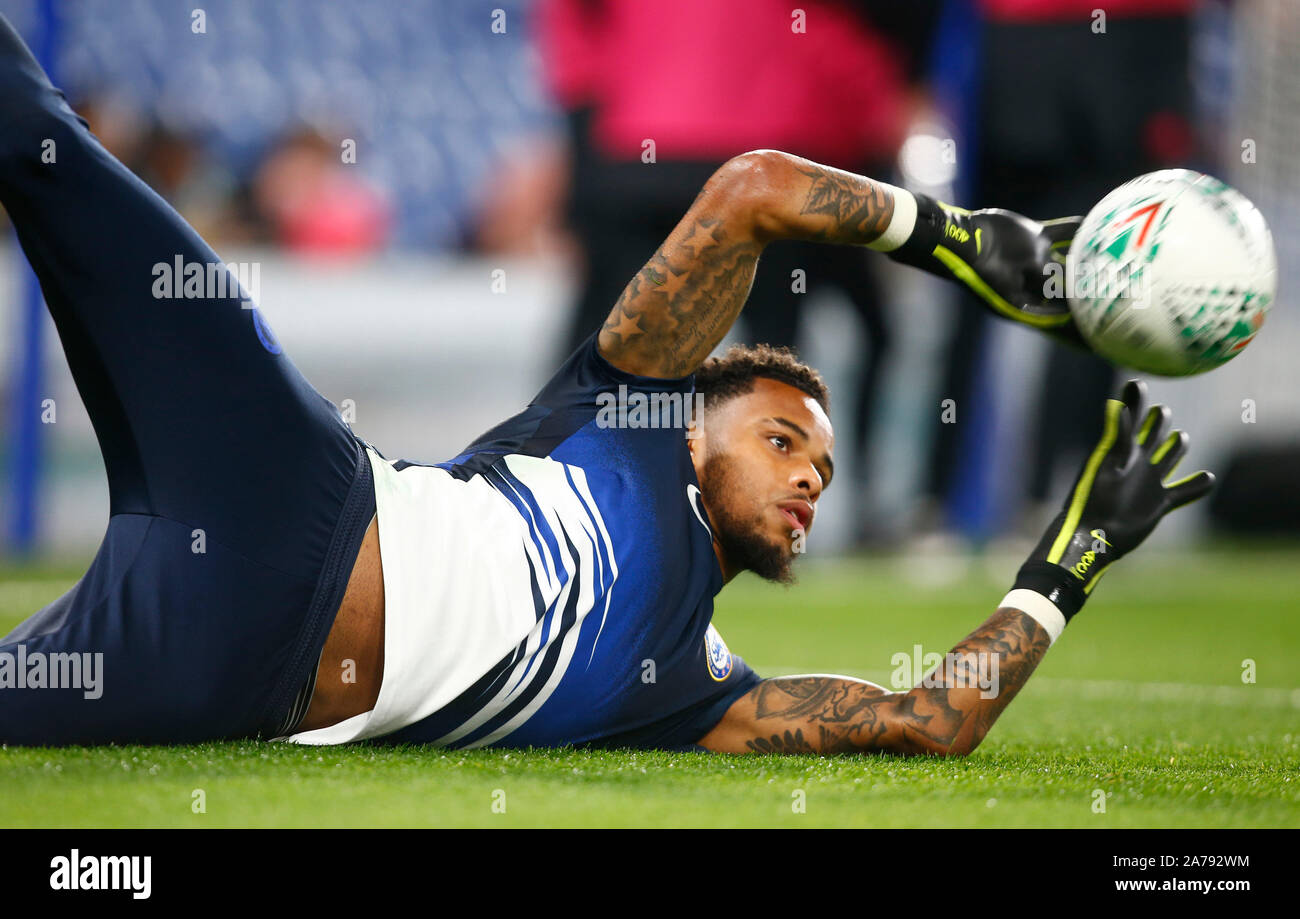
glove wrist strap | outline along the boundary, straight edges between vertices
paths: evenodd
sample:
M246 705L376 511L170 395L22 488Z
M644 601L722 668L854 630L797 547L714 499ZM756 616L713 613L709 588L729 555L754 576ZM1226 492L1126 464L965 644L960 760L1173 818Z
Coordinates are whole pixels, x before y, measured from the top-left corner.
M944 229L948 221L948 216L938 201L929 195L908 193L913 198L915 213L911 230L905 239L888 253L891 258L902 263L934 271L937 266L933 254L935 249L944 239Z
M920 205L923 200L928 201L932 199L883 182L875 182L878 186L889 192L893 202L893 211L889 223L876 239L866 244L867 247L894 257L900 248L906 245L917 229Z
M1059 609L1043 595L1030 589L1017 588L1010 591L999 604L999 608L1010 608L1018 610L1036 621L1048 634L1049 644L1054 644L1064 629L1067 622Z
M1039 560L1030 560L1019 569L1013 589L1026 589L1042 595L1058 609L1067 623L1081 609L1087 598L1081 584L1070 572L1058 565Z

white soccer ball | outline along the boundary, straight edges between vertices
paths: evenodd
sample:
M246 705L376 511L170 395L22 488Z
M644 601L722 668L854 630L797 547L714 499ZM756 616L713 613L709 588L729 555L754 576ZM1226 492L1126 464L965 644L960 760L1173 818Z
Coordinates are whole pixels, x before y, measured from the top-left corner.
M1211 176L1184 169L1168 169L1141 175L1113 190L1088 213L1073 240L1066 261L1066 288L1072 313L1081 334L1094 351L1115 364L1158 376L1194 375L1217 367L1239 354L1258 332L1276 293L1276 258L1271 234L1260 211L1238 191Z

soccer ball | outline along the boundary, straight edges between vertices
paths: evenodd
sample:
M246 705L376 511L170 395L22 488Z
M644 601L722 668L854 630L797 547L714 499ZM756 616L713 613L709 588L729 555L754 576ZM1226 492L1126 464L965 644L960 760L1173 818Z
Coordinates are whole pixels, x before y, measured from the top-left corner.
M1069 305L1079 331L1092 349L1110 362L1146 373L1165 376L1193 375L1218 367L1239 354L1258 332L1276 293L1276 259L1271 234L1259 210L1239 192L1213 177L1185 169L1168 169L1141 175L1113 190L1087 214L1068 251L1065 275Z

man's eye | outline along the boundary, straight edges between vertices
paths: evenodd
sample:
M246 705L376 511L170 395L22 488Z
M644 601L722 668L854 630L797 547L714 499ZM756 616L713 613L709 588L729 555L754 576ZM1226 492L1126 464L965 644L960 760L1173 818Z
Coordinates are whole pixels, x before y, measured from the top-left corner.
M787 442L784 437L777 435L769 436L769 441L771 442L780 449L785 449Z

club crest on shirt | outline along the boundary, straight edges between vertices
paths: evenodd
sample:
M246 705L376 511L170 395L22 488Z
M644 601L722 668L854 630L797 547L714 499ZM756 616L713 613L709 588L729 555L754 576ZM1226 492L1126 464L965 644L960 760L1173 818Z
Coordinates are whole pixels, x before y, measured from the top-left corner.
M282 353L282 348L271 329L259 310L253 308L252 312L254 325L257 336L264 349L274 356Z
M726 644L712 624L710 624L704 637L707 663L711 677L716 681L723 681L728 677L732 669L733 663L732 656Z

